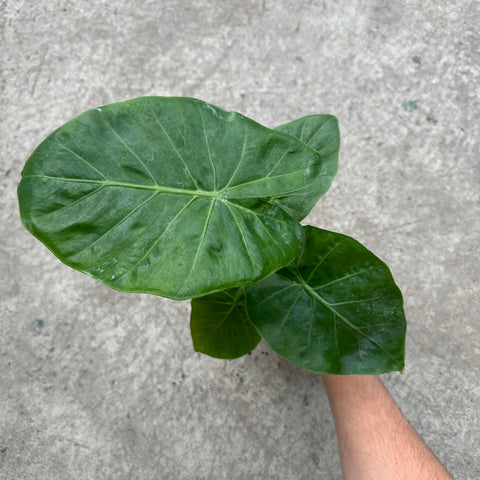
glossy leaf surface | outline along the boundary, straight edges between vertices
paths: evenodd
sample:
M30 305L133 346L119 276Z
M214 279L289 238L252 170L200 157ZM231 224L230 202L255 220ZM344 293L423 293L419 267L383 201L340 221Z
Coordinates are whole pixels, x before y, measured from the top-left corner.
M297 220L307 215L315 202L332 180L325 172L325 164L318 153L294 137L265 127L235 112L228 112L202 101L188 98L144 97L88 111L54 131L35 151L26 164L18 191L21 215L24 226L65 263L120 291L153 293L176 299L190 298L259 280L291 262L297 254L303 233Z
M345 235L306 226L306 239L302 252L294 263L253 286L247 288L247 307L250 318L265 341L282 356L299 366L314 372L333 374L376 374L403 369L404 362L404 347L406 326L401 295L387 266L357 241Z
M305 203L313 206L319 198L316 192L320 191L322 196L330 188L331 182L336 174L338 167L338 160L340 144L340 136L337 119L334 116L326 114L306 116L277 127L274 129L283 132L299 139L320 154L322 159L322 169L316 180L316 184L312 191L305 191L299 192L294 196L281 199L283 208L296 218L295 211L295 203L300 200Z
M236 288L193 299L191 303L192 308L191 315L191 332L195 350L216 358L229 359L237 358L250 352L255 348L261 338L250 320L246 309L244 288Z

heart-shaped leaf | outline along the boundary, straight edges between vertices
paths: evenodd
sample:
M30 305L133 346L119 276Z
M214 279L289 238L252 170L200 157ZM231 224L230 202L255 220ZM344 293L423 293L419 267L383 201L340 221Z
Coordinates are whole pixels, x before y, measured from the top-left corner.
M401 293L397 287L387 266L372 253L354 239L344 235L307 226L305 230L305 243L301 253L294 263L260 282L247 288L247 309L251 320L265 341L278 353L299 366L318 373L337 374L376 374L403 369L404 362L404 347L406 326Z
M26 164L18 191L21 215L24 226L65 263L120 291L153 293L176 299L190 298L259 280L291 262L297 254L303 233L297 220L307 215L313 204L331 183L333 175L317 152L292 136L264 127L240 114L226 111L197 99L183 98L145 97L88 111L56 130L35 151Z
M245 303L245 295L244 288L240 287L193 299L191 303L191 332L195 350L216 358L229 359L237 358L250 352L255 348L261 338L248 316Z

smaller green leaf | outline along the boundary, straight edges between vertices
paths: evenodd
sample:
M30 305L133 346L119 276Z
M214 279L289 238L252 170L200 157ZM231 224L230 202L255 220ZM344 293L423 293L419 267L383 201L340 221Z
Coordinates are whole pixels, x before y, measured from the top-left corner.
M337 118L329 114L318 114L305 116L285 124L275 127L276 130L286 133L300 140L321 155L323 161L331 162L330 166L336 170L335 165L338 161L338 156L340 144L340 137Z
M329 189L338 169L338 160L340 144L340 135L337 118L332 115L328 114L319 114L313 115L305 116L291 122L277 126L275 130L285 133L300 140L319 154L322 160L322 164L321 170L315 181L315 191L320 192L320 195L324 195ZM278 197L282 204L282 208L287 211L290 215L299 220L303 218L298 215L296 205L300 202L312 208L318 199L318 196L313 195L313 188L311 192L300 191L295 195L286 198Z
M345 235L307 226L305 230L305 244L301 253L294 263L256 284L246 288L247 310L251 320L264 340L278 353L298 366L317 373L336 374L378 374L402 369L404 364L404 348L406 327L401 294L393 279L389 269L384 263L357 241Z
M215 358L230 359L237 358L248 353L254 349L261 338L248 316L245 303L245 293L244 288L234 288L213 294L193 299L191 303L192 308L191 315L191 333L195 350Z

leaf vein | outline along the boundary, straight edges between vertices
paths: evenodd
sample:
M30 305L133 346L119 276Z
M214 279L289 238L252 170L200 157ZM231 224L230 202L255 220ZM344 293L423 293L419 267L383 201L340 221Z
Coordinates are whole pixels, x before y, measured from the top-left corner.
M205 123L202 111L200 107L198 109L202 123L203 131L206 145L210 163L212 168L213 182L213 189L215 192L216 188L216 172L214 163L212 157L210 147L206 130Z
M251 266L252 271L252 275L254 273L255 269L253 259L249 249L248 244L245 238L243 229L238 221L238 219L234 212L234 211L226 201L225 204L227 208L230 212L234 220L238 230L240 234L241 239L244 246Z
M69 204L63 206L57 209L38 216L32 218L39 219L49 215L57 213L65 209L73 206L79 203L94 194L98 192L104 188L104 185L101 185L94 190L82 196L73 202Z
M239 161L227 184L222 190L226 190L231 184L235 178L242 164L244 157L246 148L247 138L247 129L245 125L244 134L244 139L241 156Z
M377 270L383 268L381 267L372 267L372 268L365 270L360 271L353 274L347 275L345 276L322 285L314 288L312 289L315 291L319 290L331 285L350 278L360 275L367 272Z
M178 290L179 294L183 290L185 285L190 278L194 270L200 254L206 234L208 227L209 222L212 216L213 208L217 200L213 199L207 214L204 226L196 252L190 269L188 275L186 275L185 279L182 285Z
M286 155L288 152L288 150L285 150L285 151L281 157L278 160L269 172L264 178L277 178L275 177L271 177L271 175L283 159Z
M203 346L215 333L225 322L235 308L236 307L236 303L232 303L230 308L226 313L222 312L218 312L218 313L223 315L224 314L223 318L217 323L215 327L203 340L203 341L199 344Z
M340 241L331 248L320 260L314 268L305 282L308 284L310 280L316 271L327 257L337 248L344 242L342 241Z
M289 289L297 286L299 285L295 285L291 284L292 285L288 285L288 286L276 291L271 295L261 301L262 302L256 303L257 306L261 305L266 302L270 300L276 296Z
M274 179L286 177L295 175L299 173L305 173L305 169L299 169L301 170L297 170L278 175L271 177L264 177L254 180L247 182L241 183L234 186L227 189L227 191L237 190L244 186L253 184L261 182L264 182L266 178L268 178L272 180Z
M372 297L364 299L355 300L342 302L336 303L330 303L331 306L336 306L343 305L360 303L372 300L381 299L385 299L386 297L379 296L377 297Z
M242 209L249 213L253 215L270 237L272 240L280 250L283 250L283 246L280 246L276 240L271 234L270 232L264 224L258 217L260 216L269 218L268 217L267 215L266 215L253 212L253 211L232 202L230 203L233 207Z
M289 309L281 324L277 334L277 340L281 335L281 333L288 319L302 293L302 289L300 289L299 292L292 303L292 304Z
M149 203L152 199L158 195L158 192L156 192L144 201L138 205L127 214L104 233L94 241L85 247L80 250L75 252L74 257L82 253L82 252L91 248L105 237L135 213L144 206Z
M120 275L122 276L126 276L142 262L149 255L153 249L158 244L169 229L173 224L186 209L190 205L193 203L196 197L191 198L179 211L175 216L169 223L160 235L154 242L144 255L142 256L138 262L137 262L125 272Z
M327 125L333 121L335 120L332 118L331 118L321 125L317 130L306 143L310 146L314 139L322 130Z
M115 136L126 149L131 153L133 157L137 159L139 163L143 166L144 169L150 177L154 184L158 186L158 183L151 172L147 166L143 161L130 147L125 141L116 131L106 120L105 121L101 115L100 117L107 127L109 127L112 132Z
M52 141L52 143L53 143L61 148L62 148L75 156L83 162L97 173L105 180L107 180L107 179L102 172L101 172L88 161L81 156L64 145L63 144Z
M149 106L156 121L159 126L171 145L178 157L180 159L192 181L197 188L197 189L201 189L200 188L198 184L192 174L185 160L176 147L173 142L171 138L166 131L155 112L152 106L149 103Z

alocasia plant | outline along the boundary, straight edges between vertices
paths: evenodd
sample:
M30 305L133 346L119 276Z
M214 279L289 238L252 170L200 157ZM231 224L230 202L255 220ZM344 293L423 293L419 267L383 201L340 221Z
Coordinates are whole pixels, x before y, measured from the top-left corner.
M251 351L262 337L274 350L297 365L315 372L346 374L364 373L373 374L403 369L405 326L401 295L386 265L355 240L339 234L299 224L330 186L337 170L339 142L338 121L331 115L309 115L271 130L236 112L230 112L194 98L144 97L89 110L57 129L41 143L27 161L18 190L21 217L24 226L66 264L119 291L151 293L174 299L192 299L191 330L195 349L218 358L235 358Z

